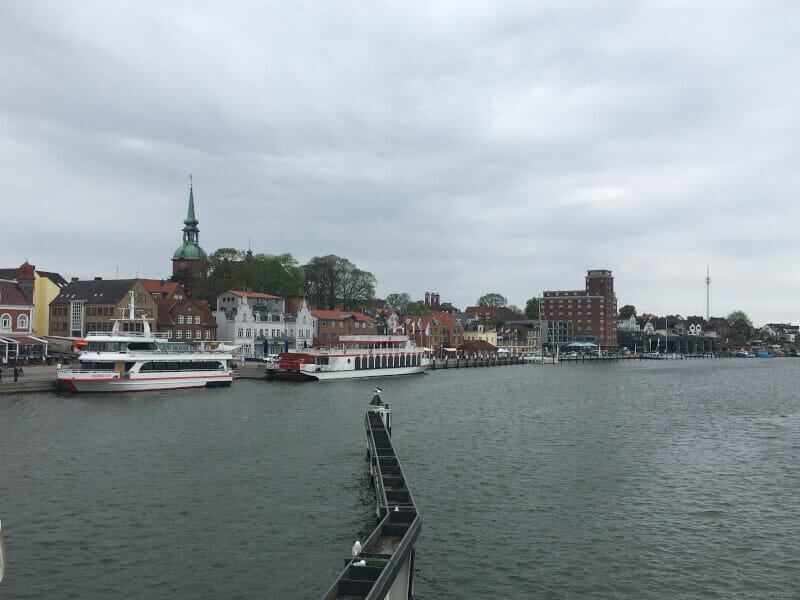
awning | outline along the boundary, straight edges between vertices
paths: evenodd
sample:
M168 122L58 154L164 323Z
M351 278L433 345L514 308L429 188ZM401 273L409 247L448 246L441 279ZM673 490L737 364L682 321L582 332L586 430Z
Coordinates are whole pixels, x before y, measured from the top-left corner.
M50 343L45 340L40 339L32 336L9 336L4 339L6 339L15 342L21 345L47 345Z

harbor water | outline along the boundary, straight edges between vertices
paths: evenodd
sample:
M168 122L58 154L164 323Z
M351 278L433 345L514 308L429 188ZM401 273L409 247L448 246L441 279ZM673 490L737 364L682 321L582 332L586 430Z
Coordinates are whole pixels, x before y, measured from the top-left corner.
M393 406L393 441L424 523L416 554L415 589L418 599L471 598L797 598L800 573L800 361L791 359L727 359L501 367L452 370L380 380L384 399ZM0 598L170 598L319 598L333 582L356 539L363 540L374 525L375 501L366 465L363 416L376 382L290 383L239 381L224 389L85 396L38 393L0 396L0 509L7 562Z

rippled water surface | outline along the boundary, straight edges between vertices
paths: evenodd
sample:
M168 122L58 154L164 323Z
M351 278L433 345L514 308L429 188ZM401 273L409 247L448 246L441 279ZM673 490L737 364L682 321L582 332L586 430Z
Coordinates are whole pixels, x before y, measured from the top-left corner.
M385 398L394 407L394 443L423 519L423 531L417 546L416 593L418 598L797 598L800 573L800 360L729 359L587 365L529 366L452 370L381 380ZM0 598L320 598L334 580L354 540L364 538L374 525L374 500L364 460L363 416L374 383L358 381L296 384L237 381L231 389L90 396L22 395L0 397L0 512L8 562Z

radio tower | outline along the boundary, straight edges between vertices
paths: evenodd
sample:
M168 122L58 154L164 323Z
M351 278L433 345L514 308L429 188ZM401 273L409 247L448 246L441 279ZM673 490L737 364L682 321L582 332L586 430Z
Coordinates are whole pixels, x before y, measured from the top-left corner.
M710 299L710 286L711 280L709 267L707 265L707 274L705 278L705 281L707 289L707 300L706 321L710 320L710 313L709 309L710 305L709 301Z

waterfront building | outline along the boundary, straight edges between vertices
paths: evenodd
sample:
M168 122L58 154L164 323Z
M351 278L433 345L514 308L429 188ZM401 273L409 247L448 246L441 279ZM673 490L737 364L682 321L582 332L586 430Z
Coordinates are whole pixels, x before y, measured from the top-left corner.
M485 322L478 321L474 321L464 326L463 335L464 340L467 341L483 340L494 346L498 346L498 335L497 328L488 326Z
M12 280L0 280L0 361L7 365L11 359L15 360L25 356L46 354L48 343L44 340L36 337L33 327L35 315L35 308L33 300L33 288Z
M761 332L767 337L778 340L793 343L800 337L800 326L789 324L791 323L769 323L761 328Z
M50 319L48 335L60 337L81 338L89 332L102 332L111 331L113 327L113 319L122 317L122 309L127 309L130 304L130 294L133 293L136 317L144 316L155 324L158 318L158 304L148 291L140 279L105 280L96 276L93 280L80 280L73 278L49 304ZM122 331L143 331L142 323L122 323Z
M478 358L482 359L495 358L498 356L498 347L484 340L467 340L458 346L457 350L460 355L465 358Z
M377 322L374 318L359 312L332 310L310 310L311 314L315 320L315 328L312 330L314 334L313 340L319 345L330 345L338 343L338 338L343 335L347 336L354 335L377 335Z
M558 291L544 291L540 304L540 314L542 319L569 322L576 341L593 341L601 347L617 347L617 300L614 292L612 271L604 269L587 271L584 290Z
M433 356L440 356L455 353L464 340L464 329L458 317L449 313L431 309L431 315L411 316L406 316L401 319L401 323L404 333L410 336L413 341L418 345L429 349Z
M197 278L200 274L201 262L208 257L206 253L199 244L199 236L198 221L195 215L195 210L192 185L190 183L190 191L188 209L183 229L183 244L174 252L172 260L173 264L173 276L183 277L187 282ZM191 293L189 288L186 292Z
M297 336L302 333L303 337L299 347L308 346L312 340L313 324L306 314L302 315L307 321L302 329L298 328L295 315L287 314L285 310L285 302L282 297L261 293L230 290L217 296L217 310L212 313L217 324L217 340L229 342L238 347L233 353L239 357L251 357L258 358L267 354L293 350L298 347Z
M531 320L510 321L505 323L502 331L502 335L498 337L498 347L507 351L511 356L526 355L540 352L542 347L542 328L547 325L545 321L535 319Z
M58 273L37 270L35 266L26 261L19 268L0 269L0 280L14 281L18 283L25 294L33 298L34 310L34 315L32 327L35 335L45 336L49 330L49 304L59 293L62 288L67 285L66 280Z

